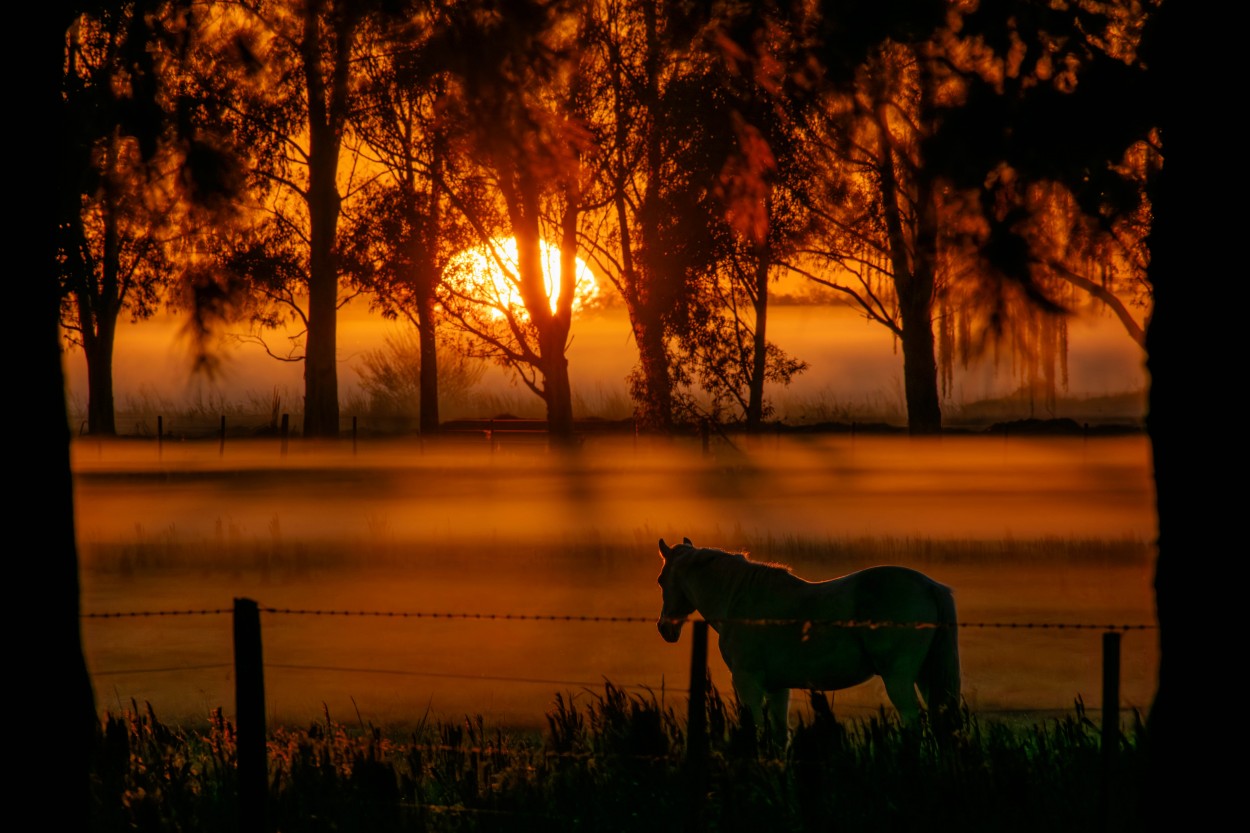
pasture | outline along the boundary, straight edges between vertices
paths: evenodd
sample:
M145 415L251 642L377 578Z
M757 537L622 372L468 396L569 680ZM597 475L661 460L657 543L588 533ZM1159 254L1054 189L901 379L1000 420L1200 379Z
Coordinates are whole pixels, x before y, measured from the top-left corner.
M323 718L399 730L426 722L480 714L487 726L542 729L555 702L592 703L606 681L672 708L683 702L689 674L689 644L667 645L653 624L660 611L658 538L683 539L789 564L802 577L820 581L880 562L913 567L954 588L959 618L963 692L969 710L987 720L1028 720L1070 713L1078 698L1094 709L1100 694L1099 630L1066 625L1153 623L1154 507L1147 438L954 436L922 441L899 437L830 435L717 442L704 454L697 439L594 438L577 452L555 453L534 442L491 447L468 440L421 445L415 439L317 445L293 442L284 454L276 440L171 443L77 440L72 448L83 581L84 642L101 713L149 702L161 721L204 726L215 708L233 711L230 617L232 598L251 597L262 605L267 709L271 726L305 726ZM1153 630L1124 634L1121 691L1126 710L1148 708L1159 663ZM869 718L890 702L878 680L836 694L837 717ZM732 697L714 635L710 652L713 684ZM531 618L416 617L433 612ZM794 697L795 718L811 717L805 697Z

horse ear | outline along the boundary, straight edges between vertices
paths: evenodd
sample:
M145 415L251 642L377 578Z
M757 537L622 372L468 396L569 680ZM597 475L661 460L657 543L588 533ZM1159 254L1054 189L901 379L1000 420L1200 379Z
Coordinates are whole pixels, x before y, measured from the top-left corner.
M690 538L686 537L683 538L683 543L689 546L694 546Z
M659 541L659 550L663 558L667 560L671 556L672 552L671 550L662 538Z

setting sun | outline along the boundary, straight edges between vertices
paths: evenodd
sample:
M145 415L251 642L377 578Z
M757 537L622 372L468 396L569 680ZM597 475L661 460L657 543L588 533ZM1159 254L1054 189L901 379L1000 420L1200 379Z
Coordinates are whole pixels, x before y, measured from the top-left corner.
M449 280L458 292L481 301L491 307L493 317L503 317L505 309L511 309L526 318L525 306L516 283L517 245L514 238L497 238L492 243L493 253L484 246L463 251L452 260L447 270ZM560 249L542 240L540 246L547 295L554 313L558 294L556 288L560 273ZM573 303L574 310L580 310L599 296L599 289L592 271L580 257L576 259L576 282ZM501 267L500 260L507 268Z

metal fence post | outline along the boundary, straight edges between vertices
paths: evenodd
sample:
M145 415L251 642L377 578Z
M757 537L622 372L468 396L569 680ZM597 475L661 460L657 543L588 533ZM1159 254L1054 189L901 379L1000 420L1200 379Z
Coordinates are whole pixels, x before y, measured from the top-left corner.
M688 782L688 831L702 831L706 825L704 814L707 789L708 744L706 703L708 678L707 658L708 654L708 623L704 620L697 620L692 623L692 645L687 730L687 755L686 762Z
M234 598L234 645L236 686L237 764L240 832L245 833L263 833L267 830L266 817L268 770L267 764L265 703L259 607L255 601L244 598Z

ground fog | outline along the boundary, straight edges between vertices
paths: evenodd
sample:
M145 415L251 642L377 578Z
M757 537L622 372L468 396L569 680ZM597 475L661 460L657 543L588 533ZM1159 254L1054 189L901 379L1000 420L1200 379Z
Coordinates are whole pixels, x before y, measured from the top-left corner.
M876 562L911 565L954 587L959 608L965 697L970 707L987 715L1028 717L1100 704L1102 625L1154 624L1151 584L1156 530L1147 438L1135 435L1099 438L955 437L923 441L894 436L773 437L746 442L618 438L591 439L577 452L559 453L532 439L489 445L479 437L433 445L412 439L322 445L273 441L171 443L77 440L73 446L78 534L83 563L84 640L101 712L150 703L162 720L201 722L215 706L233 713L231 604L239 597L261 604L269 719L297 726L322 717L394 727L479 713L495 724L539 727L557 692L576 698L595 697L605 680L681 700L688 682L689 641L668 646L658 637L657 538L750 552L754 558L787 562L809 580L831 578ZM1123 635L1122 704L1144 710L1153 694L1158 656L1154 630L1129 630ZM837 694L834 707L845 716L865 716L887 703L882 686L872 683ZM712 681L728 693L730 684L712 638Z

